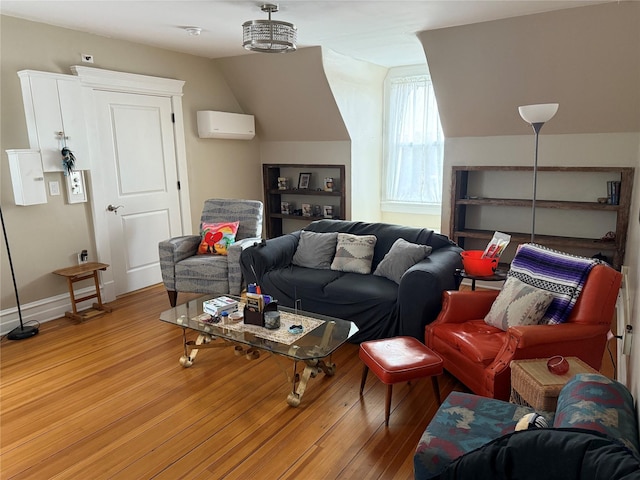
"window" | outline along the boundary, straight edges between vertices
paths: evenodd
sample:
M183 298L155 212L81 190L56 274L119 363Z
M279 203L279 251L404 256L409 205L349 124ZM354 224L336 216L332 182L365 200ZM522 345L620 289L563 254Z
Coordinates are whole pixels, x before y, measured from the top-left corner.
M382 205L382 210L427 213L439 213L442 199L442 178L444 137L441 126L434 92L430 76L424 71L420 72L414 67L409 69L405 68L390 69L385 86L386 105L385 132L385 151L384 155Z

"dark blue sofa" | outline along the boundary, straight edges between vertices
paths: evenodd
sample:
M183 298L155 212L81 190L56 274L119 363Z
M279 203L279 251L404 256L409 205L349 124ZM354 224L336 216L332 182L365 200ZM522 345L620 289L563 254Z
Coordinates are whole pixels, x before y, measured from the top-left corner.
M247 248L242 253L240 261L243 276L249 283L256 282L261 286L262 292L273 296L282 305L293 307L296 299L301 300L301 309L317 313L353 321L360 331L349 340L354 343L400 335L412 336L424 342L424 326L436 318L441 308L442 291L457 288L459 281L454 272L462 266L460 252L463 250L445 236L427 229L380 223L371 223L336 220L318 220L308 225L305 230L319 233L338 232L360 235L373 235L377 237L371 271L373 272L397 239L402 238L408 242L433 246L431 254L405 272L399 284L384 277L367 274L348 273L331 270L318 270L293 265L292 260L300 238L300 231L267 240L262 244Z

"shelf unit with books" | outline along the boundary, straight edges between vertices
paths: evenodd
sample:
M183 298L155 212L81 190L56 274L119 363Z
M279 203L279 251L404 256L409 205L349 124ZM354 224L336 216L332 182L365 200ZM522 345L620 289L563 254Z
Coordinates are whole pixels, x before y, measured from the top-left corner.
M604 255L616 269L620 269L624 258L634 174L634 167L538 167L538 194L536 200L536 227L535 242L548 247L581 255ZM496 230L511 234L511 256L518 244L530 242L531 199L522 196L531 195L532 167L501 166L452 166L450 237L465 249L483 248ZM618 203L606 203L610 182L618 182L619 190Z
M287 231L286 224L290 222L303 226L302 222L309 222L325 218L345 219L345 166L338 164L263 164L263 177L266 233L268 238L280 236ZM298 188L300 182L305 180L300 174L310 174L306 188ZM309 205L312 209L309 215L302 215L303 204ZM289 213L283 213L283 206L284 202L290 205ZM330 207L331 213L325 214L325 207ZM325 179L331 179L329 186L325 185ZM319 211L314 211L312 207L319 207ZM278 181L285 178L286 182Z

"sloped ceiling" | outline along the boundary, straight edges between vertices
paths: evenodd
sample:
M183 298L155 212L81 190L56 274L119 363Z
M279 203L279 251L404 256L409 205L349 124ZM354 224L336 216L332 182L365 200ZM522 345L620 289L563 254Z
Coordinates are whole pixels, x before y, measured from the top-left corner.
M257 135L262 141L334 141L349 140L349 135L323 70L322 51L320 47L310 47L288 54L258 54L226 58L215 60L220 67L226 80L245 113L255 115Z
M453 137L508 135L531 133L531 129L520 117L517 110L518 105L555 102L560 104L558 113L544 128L544 134L640 132L640 2L619 2L557 11L457 27L421 32L418 36L423 45L433 80L445 136Z

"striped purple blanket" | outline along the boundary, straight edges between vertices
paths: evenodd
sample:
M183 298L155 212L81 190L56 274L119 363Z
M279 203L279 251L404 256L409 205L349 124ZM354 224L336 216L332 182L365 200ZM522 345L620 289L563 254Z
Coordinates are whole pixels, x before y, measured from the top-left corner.
M600 261L594 259L576 256L554 250L535 244L523 244L519 248L512 262L508 275L514 277L527 284L550 292L554 298L540 323L557 324L564 323L567 319L581 292L590 270Z

